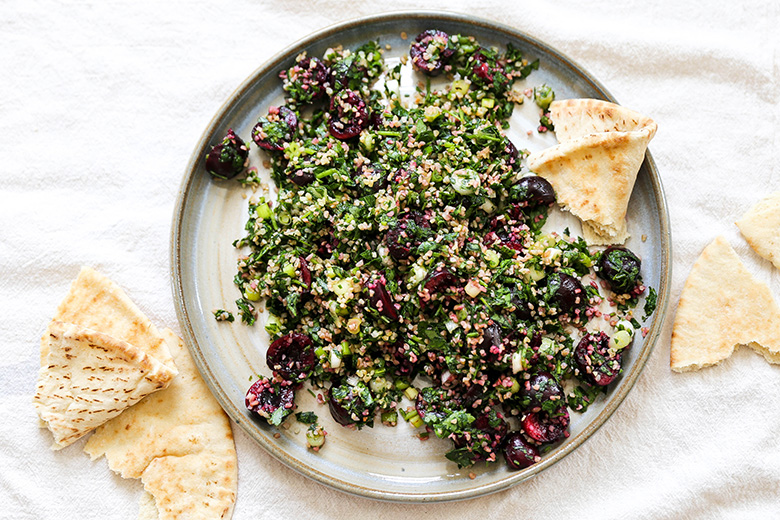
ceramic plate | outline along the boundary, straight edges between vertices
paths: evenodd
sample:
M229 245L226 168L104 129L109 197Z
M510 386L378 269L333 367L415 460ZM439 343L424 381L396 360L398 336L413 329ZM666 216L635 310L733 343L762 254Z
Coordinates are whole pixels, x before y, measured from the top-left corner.
M244 188L236 182L213 181L204 169L204 155L232 128L248 143L252 126L273 105L281 104L284 96L277 73L289 67L301 50L319 56L329 47L341 44L352 49L370 39L378 39L382 46L391 45L384 58L392 65L408 52L410 39L429 27L474 36L483 44L504 47L509 41L531 60L539 59L542 66L525 81L529 87L546 83L553 87L558 99L588 97L615 101L603 86L578 66L550 46L509 27L453 14L416 12L385 14L342 24L320 31L289 47L253 73L224 104L197 143L184 177L174 217L172 236L173 291L182 331L203 377L231 418L265 449L288 466L316 480L340 490L372 498L411 502L452 500L474 497L504 489L539 473L576 449L613 413L638 378L661 329L668 300L670 241L668 216L660 179L649 152L639 173L630 204L628 219L632 237L626 245L642 257L644 281L658 290L659 308L646 326L651 330L645 339L638 338L625 356L624 373L585 414L572 413L571 436L544 456L542 461L523 471L509 471L503 463L463 469L443 458L450 442L434 438L422 443L403 420L395 429L381 426L356 432L339 426L332 421L326 407L317 405L307 391L298 392L300 410L315 410L329 435L325 447L318 454L305 448L305 427L290 419L291 427L275 438L276 430L249 415L244 406L244 396L253 374L270 374L264 360L269 338L260 322L254 327L215 321L212 312L219 307L235 311L235 301L240 295L233 283L238 253L231 243L242 235L248 207ZM516 109L509 135L518 148L534 151L555 144L554 136L527 132L536 128L539 115L531 101ZM574 233L580 229L577 220L556 210L548 226L569 225ZM250 160L262 170L262 154L252 145ZM403 88L414 90L414 79Z

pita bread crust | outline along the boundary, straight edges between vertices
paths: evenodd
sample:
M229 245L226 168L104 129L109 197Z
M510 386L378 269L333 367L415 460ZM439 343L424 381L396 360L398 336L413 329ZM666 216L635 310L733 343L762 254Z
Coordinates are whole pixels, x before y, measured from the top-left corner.
M571 99L553 102L550 107L550 117L554 124L556 136L559 142L566 142L589 134L609 132L624 132L641 131L648 128L651 132L650 140L656 132L657 126L653 120L637 112L607 101L592 99Z
M772 194L755 204L736 224L748 243L759 255L773 263L776 268L780 269L780 191Z
M547 179L553 185L558 203L583 221L583 234L591 245L602 245L624 243L628 236L625 218L630 197L649 142L656 133L657 125L652 119L613 103L591 99L573 99L553 102L549 111L560 144L530 155L527 163L530 170Z
M168 388L151 396L99 428L86 444L84 450L93 460L105 454L110 468L125 478L141 478L145 488L154 498L161 519L188 518L231 518L237 490L237 460L230 422L203 380L182 342L173 332L166 329L163 333L179 369L179 375Z
M689 371L716 364L728 358L738 345L746 345L764 356L768 362L780 364L780 309L774 300L768 287L754 278L746 268L725 238L718 237L706 247L694 264L682 292L673 327L670 363L672 370L679 372Z
M145 352L175 371L176 367L166 344L158 330L131 300L119 286L105 276L90 268L85 266L71 285L69 292L58 308L53 320L76 324L99 331L131 344ZM41 365L46 357L46 348L42 340L41 351Z
M53 435L56 449L67 446L151 393L167 386L176 375L170 368L129 343L79 325L52 320L44 336L47 354L44 366L40 368L36 392L33 398L34 407Z

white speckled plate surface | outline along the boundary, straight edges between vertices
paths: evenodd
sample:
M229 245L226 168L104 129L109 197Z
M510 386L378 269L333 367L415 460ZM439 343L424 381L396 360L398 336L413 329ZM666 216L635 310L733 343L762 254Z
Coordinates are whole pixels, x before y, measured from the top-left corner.
M347 492L378 499L414 502L452 500L474 497L504 489L541 472L581 445L615 410L638 378L661 329L669 296L671 237L661 181L649 152L642 166L630 203L628 219L631 238L626 245L642 257L644 281L658 290L659 302L655 316L644 325L651 329L646 338L638 338L624 357L624 373L585 414L572 414L571 437L545 455L541 462L523 471L509 471L503 463L460 470L444 458L449 443L435 438L422 443L403 420L396 429L381 426L356 432L339 426L331 419L326 406L319 406L306 391L298 392L299 409L315 411L329 434L325 448L318 453L305 449L305 427L292 420L278 439L264 420L254 420L244 408L244 396L253 374L270 374L264 360L269 339L260 322L254 327L215 321L211 312L217 308L235 309L234 302L240 295L233 283L238 253L231 243L242 235L248 207L238 182L214 182L204 169L204 157L231 127L248 143L251 129L258 117L266 114L269 106L282 103L283 94L278 72L289 67L297 54L306 49L312 55L321 55L326 48L340 44L353 48L370 39L378 39L381 45L391 44L384 57L391 62L408 52L410 39L428 27L475 36L482 44L502 46L511 41L530 60L539 58L542 66L525 81L529 87L546 83L554 88L557 98L592 97L615 101L604 87L573 62L545 44L511 28L454 14L417 12L380 15L327 28L287 48L251 75L220 109L196 145L184 177L174 217L172 236L173 292L182 331L202 375L230 417L258 442L258 449L266 449L286 465L318 481ZM538 114L528 102L512 115L510 137L519 149L538 150L556 143L552 135L527 137L526 131L538 126ZM580 224L570 216L556 211L548 225L561 230L565 224L578 233ZM262 155L253 145L250 160L262 169ZM402 40L401 32L409 34L409 40Z

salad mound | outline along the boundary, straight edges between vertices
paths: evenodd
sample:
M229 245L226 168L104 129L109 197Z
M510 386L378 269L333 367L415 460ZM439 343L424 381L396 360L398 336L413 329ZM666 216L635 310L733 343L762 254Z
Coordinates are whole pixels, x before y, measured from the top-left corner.
M284 106L270 108L253 129L251 139L266 152L279 197L255 195L250 201L246 235L234 244L243 251L234 280L242 295L236 302L243 322L252 325L258 316L257 303L265 301L269 314L265 327L272 337L266 360L273 375L255 379L246 395L246 407L277 427L296 410L295 396L306 384L321 391L335 422L358 429L380 422L395 427L400 416L419 430L421 439L431 434L452 441L447 457L461 467L504 457L510 468L519 469L537 462L546 450L569 435L570 411L581 413L620 374L622 356L640 325L633 313L643 292L639 258L624 247L592 252L583 239L564 231L542 230L556 197L548 181L528 173L522 164L526 154L504 135L515 105L532 96L540 112L539 133L553 129L546 112L555 94L546 84L522 91L515 84L539 68L509 44L505 51L481 46L473 37L428 30L411 42L410 59L388 69L378 42L369 42L356 49L331 48L320 57L298 56L293 66L280 74L287 97ZM213 150L207 165L227 161L217 172L223 178L248 148L233 132ZM403 65L409 61L421 83L410 100L397 90ZM312 412L300 412L295 417L310 426L307 441L317 450L323 445L325 433ZM256 168L249 168L241 183L261 186ZM233 321L232 313L219 309L217 319ZM645 311L652 314L652 297Z

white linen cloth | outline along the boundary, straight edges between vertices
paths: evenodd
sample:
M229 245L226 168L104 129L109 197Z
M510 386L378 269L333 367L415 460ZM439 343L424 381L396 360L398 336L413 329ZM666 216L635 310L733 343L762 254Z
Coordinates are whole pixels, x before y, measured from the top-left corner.
M733 223L763 194L780 189L780 8L775 0L730 1L628 0L506 2L501 0L408 2L280 1L38 1L0 3L0 334L0 516L16 519L135 519L142 485L111 473L104 459L93 462L81 451L84 440L59 452L50 451L51 434L39 428L31 403L38 366L38 339L82 264L90 264L116 281L158 326L179 330L170 289L169 243L172 212L185 165L200 134L225 99L261 63L291 43L334 22L393 9L447 9L502 22L545 41L564 52L603 82L622 104L655 118L660 128L650 148L663 178L670 209L674 242L672 300L664 332L636 386L610 420L582 447L538 476L507 491L466 502L419 505L388 504L344 495L287 469L235 427L240 476L234 519L369 518L426 518L731 519L780 517L780 369L749 350L740 350L719 366L688 374L671 374L668 363L671 327L678 298L693 261L714 236L724 233L750 270L780 297L780 273L749 248Z

